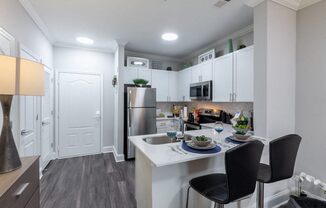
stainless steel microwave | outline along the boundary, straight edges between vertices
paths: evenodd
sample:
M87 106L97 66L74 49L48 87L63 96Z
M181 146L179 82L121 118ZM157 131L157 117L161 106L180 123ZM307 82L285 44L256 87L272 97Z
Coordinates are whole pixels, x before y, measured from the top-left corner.
M212 81L206 81L208 82L204 82L198 83L190 84L190 99L195 100L212 100Z

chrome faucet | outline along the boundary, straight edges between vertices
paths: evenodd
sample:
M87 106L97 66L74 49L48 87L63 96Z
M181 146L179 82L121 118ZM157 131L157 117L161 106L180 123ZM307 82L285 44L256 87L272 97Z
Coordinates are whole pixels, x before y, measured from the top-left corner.
M180 115L179 119L180 131L182 132L182 136L184 136L184 129L185 131L184 125L184 121L181 114Z

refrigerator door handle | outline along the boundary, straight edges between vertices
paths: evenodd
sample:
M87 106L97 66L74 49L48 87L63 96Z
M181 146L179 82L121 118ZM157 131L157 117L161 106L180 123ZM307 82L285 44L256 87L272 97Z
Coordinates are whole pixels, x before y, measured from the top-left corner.
M132 109L129 109L128 116L128 125L130 129L131 127L131 117Z

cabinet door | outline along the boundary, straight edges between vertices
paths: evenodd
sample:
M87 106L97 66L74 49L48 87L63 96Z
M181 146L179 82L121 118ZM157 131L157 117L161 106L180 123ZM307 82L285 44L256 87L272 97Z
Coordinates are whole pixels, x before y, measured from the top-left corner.
M137 78L138 78L138 72L137 68L124 68L120 71L122 71L123 78L122 79L124 84L133 84L133 80Z
M171 72L168 72L169 83L168 90L169 88L169 92L168 101L178 101L178 73L176 72L169 71Z
M190 92L191 74L191 69L189 68L178 72L178 100L181 101L190 101Z
M139 68L138 71L138 78L144 79L148 81L149 81L148 84L149 85L153 84L152 83L151 81L152 75L152 71L151 69L147 69Z
M156 98L157 102L164 102L168 101L169 91L168 86L169 78L168 73L167 71L159 70L152 70L152 88L156 88Z
M202 78L201 80L201 70L199 66L200 65L197 65L191 68L191 83L196 83L201 82Z
M231 96L233 92L233 54L229 54L218 58L214 60L214 69L213 90L213 101L216 102L230 102L232 101Z
M213 63L212 61L208 61L206 62L199 65L199 66L201 73L201 82L210 81L213 79Z
M238 102L253 102L254 98L253 79L254 73L254 50L253 46L235 52L235 78L234 76L235 82L235 100Z

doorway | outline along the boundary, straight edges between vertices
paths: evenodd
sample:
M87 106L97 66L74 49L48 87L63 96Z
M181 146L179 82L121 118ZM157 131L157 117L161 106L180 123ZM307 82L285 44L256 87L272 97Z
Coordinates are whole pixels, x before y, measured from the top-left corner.
M59 143L58 154L60 158L80 156L100 153L101 149L101 127L102 119L101 104L102 100L101 91L101 75L97 74L88 74L72 73L58 72L58 141Z

